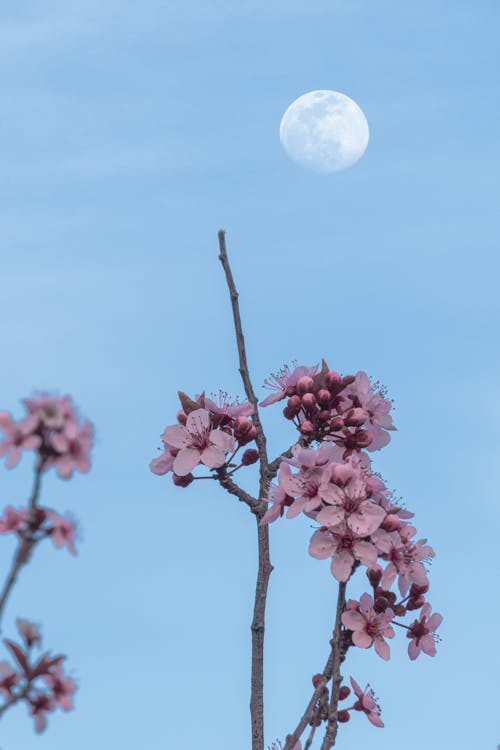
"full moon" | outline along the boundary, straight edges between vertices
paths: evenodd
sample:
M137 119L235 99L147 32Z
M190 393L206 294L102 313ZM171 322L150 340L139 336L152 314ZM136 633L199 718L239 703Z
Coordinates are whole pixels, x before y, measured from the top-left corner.
M288 108L284 114L280 126L280 140L289 157L302 166L317 172L330 173L348 168L360 159L367 147L369 138L369 130L366 118L360 107L350 98L344 94L329 90L317 90L305 94L296 99Z

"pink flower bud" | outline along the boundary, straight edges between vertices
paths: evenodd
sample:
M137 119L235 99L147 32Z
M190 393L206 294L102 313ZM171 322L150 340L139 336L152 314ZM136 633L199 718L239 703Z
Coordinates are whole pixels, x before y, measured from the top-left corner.
M337 714L337 718L339 723L345 723L349 721L350 719L350 715L348 710L339 710Z
M242 435L248 433L252 426L252 422L246 417L238 417L235 421L235 433Z
M318 416L321 421L325 424L329 422L330 418L330 411L328 410L323 410L321 411L320 411Z
M421 608L425 603L425 601L426 601L424 596L419 596L421 597L414 598L410 598L406 604L406 609L410 611L416 610Z
M314 426L311 421L307 420L304 420L301 425L300 429L302 433L306 435L310 435L314 434Z
M308 392L312 392L314 385L313 379L309 376L305 375L300 378L297 383L297 391L301 396Z
M374 603L374 608L375 612L380 613L378 614L385 612L386 609L390 607L389 602L386 597L382 596L377 596Z
M361 448L366 447L371 443L373 439L372 435L369 431L363 430L358 430L355 434L355 442L357 446Z
M257 462L259 458L259 452L255 449L247 449L243 454L241 461L242 465L247 466L251 465Z
M319 674L315 674L312 678L312 683L315 689L316 688L317 688L323 676L321 675L323 674L317 673Z
M286 419L291 420L298 414L295 410L291 410L287 405L283 410L283 415L284 415Z
M349 411L346 416L345 420L345 424L349 426L361 426L366 422L369 417L368 413L365 409L361 408L354 408Z
M317 395L317 399L320 404L324 406L328 405L329 402L331 398L331 394L328 390L324 389L320 389Z
M340 417L335 417L331 420L331 424L330 426L332 431L335 432L340 430L344 428L344 420Z
M315 410L317 404L316 399L313 393L306 393L301 400L302 405L306 411L311 411Z
M301 398L297 395L292 395L288 400L287 405L290 409L295 411L298 413L301 407Z
M382 570L372 569L367 570L367 576L372 587L375 588L379 586L382 576Z
M331 390L335 390L340 383L341 382L341 378L339 373L335 371L329 371L325 376L325 387Z
M173 482L175 486L181 487L185 487L189 486L194 479L193 475L190 473L183 476L178 476L180 475L173 474Z
M179 410L176 416L177 420L181 425L185 426L187 421L187 417L186 413L182 410Z
M350 695L351 691L349 687L345 685L344 685L340 687L339 694L339 700L344 700Z

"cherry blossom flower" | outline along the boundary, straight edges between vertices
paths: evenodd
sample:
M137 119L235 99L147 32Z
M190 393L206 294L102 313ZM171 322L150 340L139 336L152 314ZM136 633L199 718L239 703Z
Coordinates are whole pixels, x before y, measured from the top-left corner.
M293 518L303 511L312 511L319 508L323 499L322 490L327 485L323 483L323 478L326 477L327 467L319 467L304 469L293 475L290 466L286 461L281 463L279 475L279 483L285 493L292 497L296 498L288 510L287 514L287 518Z
M39 626L27 620L19 618L16 621L17 628L27 647L30 648L36 643L41 643L41 636Z
M442 615L437 613L431 614L431 605L427 602L423 607L419 618L414 621L407 631L407 636L411 641L408 647L408 652L410 659L415 660L422 651L429 656L435 656L436 652L435 641L435 632L443 620Z
M317 559L325 559L332 556L331 570L333 575L338 581L345 582L350 577L355 561L359 561L368 567L374 567L377 557L377 549L372 543L361 539L343 523L338 526L330 529L320 528L312 536L308 552Z
M363 692L358 683L350 676L350 681L353 689L358 699L353 707L356 710L364 712L371 723L375 726L380 727L385 727L380 717L381 710L379 705L376 701L373 691L368 684Z
M66 479L70 477L72 473L75 469L83 473L87 472L90 467L89 455L91 447L93 433L93 429L90 422L85 422L80 429L77 423L71 420L66 423L62 431L51 436L51 442L53 447L56 452L49 460L47 466L54 465L59 476Z
M352 638L354 645L363 648L368 648L373 645L377 654L386 661L390 656L390 648L383 638L394 638L394 630L389 624L394 616L393 610L389 608L378 614L374 609L374 603L372 597L365 592L358 601L349 599L347 606L341 617L343 625L353 631Z
M28 697L28 703L30 714L34 717L35 723L35 731L39 733L43 732L46 727L47 721L47 713L52 712L55 707L55 702L53 698L45 693L38 692Z
M222 417L228 420L233 420L239 417L249 417L253 415L254 411L253 405L247 401L239 402L238 400L230 401L227 392L219 391L218 395L211 399L205 396L205 407L212 414L217 417Z
M51 691L54 704L54 706L60 706L65 712L73 709L73 694L76 690L76 685L72 679L64 675L63 671L59 663L48 674L44 675L44 679Z
M4 512L3 518L0 518L0 533L6 533L17 532L23 525L26 522L28 515L26 508L22 507L17 510L9 505Z
M194 467L201 462L211 469L218 468L224 465L226 458L226 453L234 451L235 443L234 438L221 430L211 428L209 413L206 409L196 409L187 416L186 425L174 425L167 428L161 437L170 445L179 449L173 463L173 470L177 475L182 476L189 474Z
M173 466L175 457L179 451L175 448L164 441L163 442L164 450L162 454L150 462L150 469L154 474L163 475L173 470Z
M265 525L273 522L284 515L284 508L290 506L294 502L294 498L290 497L280 485L272 485L270 491L268 501L270 505L261 520L259 525Z
M35 450L41 445L41 436L34 434L38 424L38 417L33 415L21 421L16 423L8 412L0 412L0 428L4 433L6 437L0 444L0 456L7 455L6 467L10 469L16 466L20 459L21 454L21 450Z
M317 516L318 522L325 526L334 526L345 520L350 529L360 536L368 536L378 528L384 520L386 513L384 509L369 499L370 490L361 474L356 475L352 467L348 465L341 466L333 465L331 472L331 476L342 482L343 486L331 482L322 487L322 497L328 505L319 512ZM351 476L345 481L351 471Z
M49 530L50 535L55 547L60 548L67 546L71 554L75 555L77 554L74 542L75 540L75 524L68 518L60 515L52 511L48 511L47 515L51 523L51 527Z
M390 561L383 573L381 585L388 590L398 575L398 587L402 597L406 594L412 582L420 586L428 584L427 573L422 561L435 556L434 550L426 544L426 539L419 540L414 544L410 537L416 533L416 529L408 524L403 524L398 530L389 533L380 528L372 534L372 540L381 552L382 558Z
M390 436L386 430L395 430L390 412L392 405L390 401L386 399L381 391L374 388L365 372L359 371L356 375L354 381L348 386L343 394L350 397L356 410L360 408L366 415L366 419L370 425L369 429L373 439L368 447L368 451L379 450L390 442Z
M264 407L277 402L285 398L287 394L287 390L296 386L300 378L305 376L312 377L319 371L317 366L307 367L309 366L298 366L292 372L287 364L277 373L272 375L265 382L264 387L276 392L269 395L259 405Z

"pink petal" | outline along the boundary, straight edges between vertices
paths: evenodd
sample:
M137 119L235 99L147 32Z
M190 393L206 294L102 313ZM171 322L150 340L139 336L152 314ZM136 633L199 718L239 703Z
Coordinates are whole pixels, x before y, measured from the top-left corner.
M213 430L210 434L210 443L211 443L226 452L230 452L234 451L235 446L235 442L234 438L221 430Z
M173 447L181 449L190 444L190 435L184 426L180 425L173 425L166 428L164 432L161 436L161 439Z
M357 559L359 559L362 563L368 567L375 565L377 558L377 551L373 544L364 541L354 542L353 551Z
M376 639L374 644L376 653L384 660L389 660L390 656L390 648L388 644L380 638Z
M210 468L218 468L222 466L225 462L226 458L225 453L222 449L214 445L209 445L201 454L200 460L203 464Z
M343 520L345 513L343 509L336 506L330 506L324 508L318 513L317 518L318 522L326 526L334 526L338 524Z
M353 610L347 610L342 613L341 620L344 626L348 628L353 631L360 630L365 627L366 621L360 612Z
M342 551L335 554L332 561L331 570L334 577L339 581L346 582L350 576L354 560L349 551Z
M190 473L195 466L197 466L200 461L200 453L198 450L191 448L182 448L175 458L173 464L173 472L179 476L184 476Z
M373 644L373 639L367 632L363 630L364 631L359 631L353 632L352 639L355 645L361 648L368 648Z
M417 646L416 640L412 639L408 647L408 653L411 660L415 660L418 656L420 654L421 648L420 646Z
M441 624L443 619L442 615L438 614L439 613L434 613L429 619L427 623L426 624L429 629L429 630L434 632L440 625Z
M191 433L197 433L207 431L210 426L210 421L209 412L206 410L201 408L193 411L187 416L186 427L187 431Z
M421 637L420 644L421 648L424 653L430 656L436 656L436 648L434 639L432 635L428 634Z

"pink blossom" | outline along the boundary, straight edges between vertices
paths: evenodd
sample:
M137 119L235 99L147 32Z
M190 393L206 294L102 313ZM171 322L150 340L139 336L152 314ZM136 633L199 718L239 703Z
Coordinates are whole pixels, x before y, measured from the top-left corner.
M36 693L28 698L28 702L30 714L34 717L35 723L35 731L40 734L46 727L47 721L46 714L53 711L55 707L55 702L53 698L44 693Z
M385 510L369 499L370 490L365 481L362 473L356 471L353 466L334 464L330 471L332 479L336 479L340 484L329 483L322 487L322 496L328 507L323 508L317 515L318 522L326 526L334 526L345 520L350 529L360 536L367 536L376 530L382 523L386 515Z
M221 467L226 461L226 453L234 451L235 442L234 438L221 430L211 428L209 413L206 409L196 409L187 416L186 425L176 425L167 427L162 437L170 446L180 449L173 462L173 471L180 476L186 476L200 462L212 469Z
M317 366L307 367L309 366L298 366L292 372L287 364L276 374L273 373L265 382L264 387L276 392L269 395L259 405L264 407L286 398L288 388L294 389L299 379L305 376L314 377L318 370Z
M322 467L304 469L293 475L290 466L287 462L282 462L280 467L279 478L279 483L285 493L296 499L287 512L287 518L293 518L303 511L309 512L318 509L321 505L323 497L322 493L324 485L322 481L328 468Z
M247 401L240 402L236 400L230 401L227 393L219 390L219 394L213 399L205 397L205 408L217 417L222 417L228 420L233 420L239 417L249 417L253 415L254 411L253 405Z
M284 508L291 505L294 501L292 497L290 497L280 485L276 486L272 484L270 491L268 501L270 505L261 520L259 525L265 525L273 522L283 516Z
M90 422L85 422L80 428L74 420L68 420L65 424L63 430L52 435L51 438L51 443L56 453L48 461L47 466L54 465L58 474L62 478L69 478L75 469L83 473L88 471L90 467L89 455L92 442L93 428Z
M354 532L342 523L337 527L329 529L322 528L316 531L312 536L308 552L317 559L325 559L332 556L331 570L334 577L338 580L344 582L350 577L355 561L358 560L368 567L374 566L377 558L377 551L374 545L357 537Z
M436 652L435 641L435 632L443 620L442 615L437 613L431 614L431 605L427 602L423 607L419 619L416 619L407 631L407 636L411 641L408 647L408 654L412 660L416 659L422 651L429 656L435 656Z
M24 399L23 403L30 414L35 416L40 420L42 427L51 430L61 430L68 419L76 422L77 418L69 396L59 397L53 397L46 393L41 393L30 399Z
M154 459L150 463L150 469L154 474L163 475L173 470L174 459L178 452L178 449L174 448L167 443L163 441L164 451L161 455Z
M358 602L350 599L347 604L347 608L342 614L341 619L344 626L353 631L352 640L355 645L362 648L368 648L373 644L377 654L386 661L390 656L390 649L384 638L394 638L394 629L389 625L394 616L393 609L387 608L383 613L377 613L374 609L374 603L372 597L368 594L364 593Z
M74 542L75 540L75 524L68 518L60 515L50 510L47 515L51 523L49 531L53 543L56 548L60 548L67 546L71 554L75 555L77 554Z
M369 430L373 439L367 449L371 451L380 449L389 443L390 437L386 430L395 430L390 413L392 403L385 398L383 392L372 385L366 373L360 370L356 375L354 382L349 385L343 394L349 396L356 410L361 408L366 414L367 420L370 426Z
M434 550L426 544L425 538L414 543L409 538L416 533L416 529L408 524L403 523L397 531L389 532L379 529L372 534L372 540L380 550L382 558L390 561L383 573L381 584L383 588L388 590L398 575L398 587L402 597L406 594L412 582L420 586L428 583L426 571L422 561L435 556Z
M0 412L0 428L7 437L0 444L0 456L7 455L6 467L10 469L18 464L22 450L35 450L40 446L41 440L40 436L34 433L38 425L38 418L34 415L15 423L8 412Z
M353 689L358 700L356 702L353 707L356 710L364 712L371 723L378 727L383 727L384 725L380 717L381 710L379 705L376 701L373 691L368 684L363 692L358 683L350 676L350 681Z
M48 686L51 690L53 699L55 706L59 706L65 711L72 710L73 706L72 696L76 689L76 685L72 679L64 675L62 667L58 664L53 667L52 671L44 675L44 679Z
M0 518L0 533L4 533L17 532L27 520L28 514L26 508L22 507L18 510L17 510L10 506L5 509L3 518Z
M20 634L27 647L30 648L36 643L41 643L41 636L39 626L25 619L17 618L16 624Z

